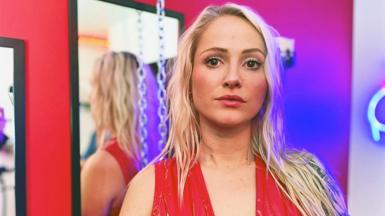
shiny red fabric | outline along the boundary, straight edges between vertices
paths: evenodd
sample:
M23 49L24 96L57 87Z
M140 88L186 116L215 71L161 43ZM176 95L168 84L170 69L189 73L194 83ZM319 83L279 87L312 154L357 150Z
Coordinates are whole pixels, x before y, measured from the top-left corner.
M159 162L155 164L155 190L153 207L152 212L152 216L214 216L214 213L201 169L198 163L189 171L185 186L183 201L179 208L178 201L177 178L176 159L167 159ZM270 174L266 172L266 168L265 163L257 157L256 162L256 216L295 216L300 214L296 207L282 192Z

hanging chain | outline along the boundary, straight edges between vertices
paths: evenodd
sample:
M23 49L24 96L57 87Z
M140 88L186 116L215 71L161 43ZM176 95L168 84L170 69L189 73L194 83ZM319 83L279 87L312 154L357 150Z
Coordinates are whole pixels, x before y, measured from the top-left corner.
M143 31L142 12L137 9L138 17L137 24L138 38L139 54L138 61L139 65L137 71L138 79L139 101L138 99L139 109L139 134L141 147L140 152L142 167L148 164L148 149L147 136L148 138L147 125L148 119L146 114L147 106L146 94L147 94L146 76L144 68L143 57L144 56L143 51Z
M167 122L166 115L167 117L166 96L166 81L165 58L164 54L165 50L164 28L165 6L165 0L157 0L157 14L158 18L159 36L159 59L157 64L159 69L157 76L158 89L157 96L159 101L158 114L160 121L158 128L160 136L160 139L158 143L158 147L161 151L166 141L168 128L167 127Z

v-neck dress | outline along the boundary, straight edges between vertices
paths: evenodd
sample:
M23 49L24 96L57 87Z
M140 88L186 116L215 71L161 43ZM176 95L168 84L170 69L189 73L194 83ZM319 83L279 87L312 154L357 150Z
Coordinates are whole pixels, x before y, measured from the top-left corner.
M214 216L214 212L199 163L196 163L190 170L187 177L183 197L183 201L179 206L177 182L177 168L175 158L160 161L155 164L155 189L152 216ZM286 196L281 190L270 173L266 172L266 168L265 164L258 156L256 159L256 216L295 216L300 214L296 207Z

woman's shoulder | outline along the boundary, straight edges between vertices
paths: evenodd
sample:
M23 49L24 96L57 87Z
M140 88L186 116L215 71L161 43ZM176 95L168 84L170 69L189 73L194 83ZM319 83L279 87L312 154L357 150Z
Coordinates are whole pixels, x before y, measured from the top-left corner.
M126 195L121 211L121 215L150 215L152 208L154 198L155 186L155 164L151 164L143 169L130 181Z
M91 172L89 171L101 173L106 172L109 170L119 170L119 167L117 163L114 159L113 156L106 152L101 150L97 150L96 152L87 159L82 170L82 172Z
M129 188L136 187L144 187L155 183L154 179L155 175L155 164L150 164L141 170L132 180L129 185Z
M84 165L81 171L82 215L96 215L100 213L98 212L103 212L110 207L113 201L120 195L122 191L124 191L126 186L120 170L119 166L113 158L107 153L103 151L98 150L91 156L87 160Z
M127 153L123 149L118 143L116 140L117 139L113 139L100 149L104 152L110 155L120 167L120 170L124 178L124 179L126 186L137 173L139 171L138 168L138 163L132 156Z
M176 166L175 159L164 159L152 163L143 169L133 178L129 184L128 190L126 194L125 200L121 211L123 215L150 215L153 205L154 201L155 191L156 184L162 184L162 182L156 183L157 175L161 175L165 174L167 169Z
M166 159L162 160L159 160L152 163L151 163L140 171L132 180L129 185L131 187L145 187L155 185L155 175L158 170L163 169L167 169L172 167L176 165L175 163L175 159Z
M169 169L176 165L174 159L163 159L165 160L161 160L151 163L139 172L132 180L129 185L129 188L140 189L140 188L147 189L151 188L154 189L155 185L156 175L163 172L167 169Z
M98 150L86 161L82 170L82 175L86 178L96 182L101 183L106 186L111 184L111 187L118 185L124 185L124 179L120 170L119 165L112 155L104 151ZM121 182L123 184L117 184Z

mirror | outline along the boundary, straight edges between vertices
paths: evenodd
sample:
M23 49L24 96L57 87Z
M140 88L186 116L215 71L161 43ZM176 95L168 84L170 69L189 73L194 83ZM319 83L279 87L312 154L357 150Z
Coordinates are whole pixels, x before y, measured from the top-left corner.
M155 76L156 64L159 57L158 18L154 13L129 7L102 1L88 0L78 0L78 34L79 82L79 101L80 105L79 109L80 121L80 152L84 159L88 157L92 148L88 148L94 137L94 133L95 129L90 110L89 97L91 90L91 86L90 82L95 61L104 54L109 51L126 51L134 54L139 57L139 49L143 53L141 58L145 64L152 65L153 73ZM179 26L179 22L177 18L169 17L165 17L164 23L166 35L165 34L164 54L167 59L176 56ZM140 47L138 27L142 27L142 47ZM149 73L147 79L155 79ZM96 21L95 16L100 18Z
M96 147L96 130L90 107L90 96L92 92L91 80L93 76L95 62L109 51L132 53L143 61L147 88L147 110L146 114L148 119L148 148L147 155L149 161L159 153L157 143L160 138L157 127L159 120L157 113L158 105L156 77L158 72L157 63L159 59L159 36L158 17L156 13L156 7L130 1L118 0L111 1L91 0L71 0L70 5L70 27L71 59L72 135L72 179L73 215L81 215L81 190L84 184L80 180L80 175L83 165L100 146ZM180 32L183 32L183 15L166 9L163 21L164 25L164 49L162 53L166 61L176 56L177 50L177 42Z
M0 128L0 215L4 216L25 215L25 125L24 68L25 63L24 50L24 43L22 40L0 37Z

